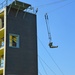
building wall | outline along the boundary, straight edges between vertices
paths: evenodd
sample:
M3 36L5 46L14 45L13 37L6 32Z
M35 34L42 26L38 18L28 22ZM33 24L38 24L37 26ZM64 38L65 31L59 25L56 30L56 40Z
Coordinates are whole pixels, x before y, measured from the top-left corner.
M37 60L37 36L36 21L36 15L28 13L25 14L25 12L21 11L19 11L19 12L16 17L15 17L17 10L13 9L11 9L9 13L8 15L7 13L7 19L6 17L7 21L6 30L7 28L6 35L7 35L6 38L7 36L6 41L6 66L5 71L6 75L38 75L38 71ZM9 34L15 34L19 35L19 42L20 40L19 48L17 48L9 47ZM24 13L25 15L25 16L23 19Z

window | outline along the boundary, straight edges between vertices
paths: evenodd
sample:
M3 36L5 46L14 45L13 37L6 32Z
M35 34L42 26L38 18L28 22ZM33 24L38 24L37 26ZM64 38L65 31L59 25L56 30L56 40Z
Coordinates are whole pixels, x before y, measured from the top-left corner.
M10 47L19 48L19 35L13 34L9 34L9 45Z

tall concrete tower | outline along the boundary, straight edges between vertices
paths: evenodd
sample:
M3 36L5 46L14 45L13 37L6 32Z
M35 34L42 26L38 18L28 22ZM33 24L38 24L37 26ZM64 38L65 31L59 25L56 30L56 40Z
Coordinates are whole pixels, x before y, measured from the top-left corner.
M36 19L36 14L25 11L24 10L30 9L28 10L32 9L30 4L27 4L19 1L15 1L11 3L11 4L0 10L0 75L38 75L38 65L37 50L37 34Z

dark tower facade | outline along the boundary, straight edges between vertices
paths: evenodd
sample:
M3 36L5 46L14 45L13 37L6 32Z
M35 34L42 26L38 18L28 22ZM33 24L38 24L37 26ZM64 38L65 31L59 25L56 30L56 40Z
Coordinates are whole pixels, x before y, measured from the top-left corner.
M4 63L3 62L4 65L1 70L1 74L4 75L38 75L38 66L37 51L37 33L36 20L36 16L35 14L24 11L26 9L30 7L32 5L24 3L18 1L14 1L14 2L5 8L4 9L1 13L2 14L3 12L4 26L0 29L3 29L4 32L0 34L2 35L3 33L4 47L2 48L3 50L3 55L2 53L3 57Z

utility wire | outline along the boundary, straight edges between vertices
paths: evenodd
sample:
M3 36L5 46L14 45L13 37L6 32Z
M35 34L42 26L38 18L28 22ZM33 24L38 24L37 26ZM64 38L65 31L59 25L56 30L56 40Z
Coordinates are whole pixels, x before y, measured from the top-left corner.
M0 3L1 6L6 0L4 0L4 1Z
M53 10L48 12L49 13L53 12L62 8L70 4L75 2L75 1L71 1L73 2L70 2L64 5L57 8Z
M56 74L46 63L40 56L39 57L45 64L52 72L54 75L56 75Z
M6 7L6 0L4 0L4 1L0 3L0 9L2 9L5 5Z
M63 72L55 61L51 55L43 44L41 40L38 38L40 42L48 54L52 60L55 64L62 74L63 75L65 74Z
M39 59L44 71L46 75L48 75L40 59Z
M51 5L63 2L63 1L67 1L65 0L60 0L58 1L57 1L50 3L42 5L36 6L34 7L39 7L37 8L49 5Z
M39 70L39 74L42 75L42 74Z
M60 9L70 4L75 2L75 1L72 1L64 5L52 10L46 13L50 13ZM51 3L43 5L37 6L37 8L42 7L49 5L50 5L58 3L65 1L67 0L60 0L62 1L58 1ZM35 5L35 7L36 7L36 6Z

